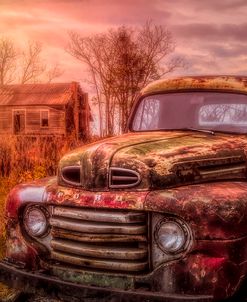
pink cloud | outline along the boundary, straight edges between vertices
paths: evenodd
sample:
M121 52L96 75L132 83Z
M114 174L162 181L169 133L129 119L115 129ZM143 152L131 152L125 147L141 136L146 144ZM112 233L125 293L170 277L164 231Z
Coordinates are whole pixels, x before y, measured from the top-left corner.
M128 25L135 26L142 25L147 19L151 19L156 23L165 25L172 31L177 45L176 54L184 56L188 63L188 68L178 73L215 73L219 72L228 73L240 73L247 69L247 58L243 51L246 40L247 22L246 24L247 5L246 0L230 0L220 1L210 0L206 1L190 0L127 0L123 1L111 0L38 0L34 1L28 0L1 0L0 7L0 25L1 33L12 37L21 44L28 40L37 40L43 43L45 59L48 63L57 60L65 67L66 71L60 81L84 78L84 70L77 61L64 51L68 38L67 31L74 30L84 35L104 31L111 26ZM216 64L220 67L215 68Z

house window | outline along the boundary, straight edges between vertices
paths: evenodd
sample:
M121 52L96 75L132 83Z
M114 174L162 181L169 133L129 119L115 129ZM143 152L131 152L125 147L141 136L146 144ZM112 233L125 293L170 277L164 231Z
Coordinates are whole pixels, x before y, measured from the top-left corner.
M41 110L40 115L40 121L41 127L48 127L49 125L49 111L47 110Z

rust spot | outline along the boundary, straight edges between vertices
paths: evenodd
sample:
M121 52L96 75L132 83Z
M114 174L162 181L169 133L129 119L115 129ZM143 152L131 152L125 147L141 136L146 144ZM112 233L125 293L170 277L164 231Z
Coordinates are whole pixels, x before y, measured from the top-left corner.
M150 84L144 88L141 92L142 95L152 93L163 91L175 90L196 89L211 89L239 91L240 92L247 93L247 77L225 76L201 76L197 77L185 77L170 79L159 80Z

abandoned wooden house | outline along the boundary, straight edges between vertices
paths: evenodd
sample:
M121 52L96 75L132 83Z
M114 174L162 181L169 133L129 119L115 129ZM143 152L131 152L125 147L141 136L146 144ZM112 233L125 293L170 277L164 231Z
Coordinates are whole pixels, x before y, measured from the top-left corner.
M0 86L0 134L33 135L31 136L44 135L68 135L74 132L78 138L87 139L90 134L90 117L91 117L87 94L83 92L78 82L71 83L30 84L10 85Z

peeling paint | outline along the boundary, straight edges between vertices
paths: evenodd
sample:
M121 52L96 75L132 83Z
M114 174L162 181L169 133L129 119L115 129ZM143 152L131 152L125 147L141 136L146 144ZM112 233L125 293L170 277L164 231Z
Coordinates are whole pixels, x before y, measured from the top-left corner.
M60 161L58 178L51 178L17 186L9 194L6 210L8 222L6 257L10 267L13 263L20 267L35 271L43 271L45 276L55 276L56 280L68 281L79 284L137 292L141 288L151 294L177 295L181 298L185 295L212 297L216 300L228 298L235 294L243 284L243 280L247 273L247 180L247 139L245 135L216 133L212 135L187 131L155 131L143 133L130 133L84 146L64 156ZM141 95L178 90L215 90L247 93L247 78L224 76L222 77L189 77L172 80L159 81L149 85L142 91ZM186 225L188 244L181 249L179 255L165 253L159 245L154 230L168 217ZM30 204L41 204L49 210L50 231L46 239L35 240L27 235L23 229L22 222L23 209ZM110 185L113 178L109 171L116 167L115 171L136 171L133 175L141 178L136 187L112 190ZM79 183L74 185L62 178L63 168L68 166L81 167ZM127 263L131 265L144 263L143 270L128 271ZM114 175L115 179L125 181L132 175ZM157 253L163 253L158 262L153 260ZM131 233L133 226L142 233ZM125 221L135 216L138 221ZM102 235L101 230L108 230L109 233ZM113 262L116 270L110 271ZM101 225L100 232L93 233ZM106 254L102 261L103 249ZM130 259L132 254L138 259ZM101 244L103 248L97 249ZM102 220L95 218L100 216ZM123 232L118 234L116 230ZM44 249L39 248L43 244ZM109 268L106 273L105 267Z
M179 91L177 90L193 89L191 90L202 89L214 90L212 89L221 90L230 90L238 92L247 93L247 77L235 76L198 76L196 77L185 77L170 79L160 80L153 82L145 87L141 92L142 96L144 94L156 93L161 91L164 92L174 90Z

